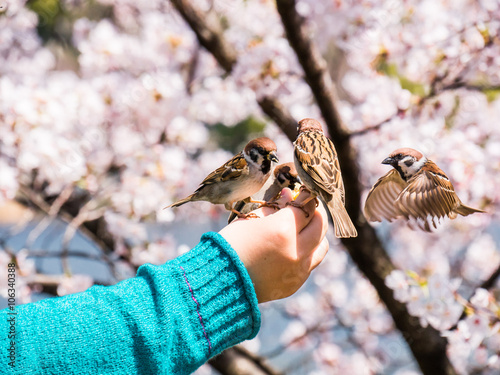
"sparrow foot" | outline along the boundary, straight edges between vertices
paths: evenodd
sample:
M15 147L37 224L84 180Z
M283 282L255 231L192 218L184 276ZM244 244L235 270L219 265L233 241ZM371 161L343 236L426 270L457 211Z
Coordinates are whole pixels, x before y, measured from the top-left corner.
M291 202L286 202L285 206L292 206L301 209L305 214L307 219L308 216L309 218L309 213L307 211L304 207L305 206L304 203L297 203L294 201L289 201Z
M236 217L246 219L253 218L259 218L259 216L254 213L251 212L247 214L239 212L235 210L231 212L233 212L238 216Z
M309 193L309 194L313 195L311 191L306 186L302 185L301 185L299 189L299 194L304 191ZM304 205L310 200L313 199L315 199L315 203L317 208L319 205L319 200L315 194L314 193L314 198L311 198L311 197L301 204Z
M305 191L310 193L311 191L304 185L300 185L299 190L299 192Z
M276 210L278 210L280 209L279 204L275 201L271 201L269 202L265 202L260 206L263 207L268 207L272 208Z

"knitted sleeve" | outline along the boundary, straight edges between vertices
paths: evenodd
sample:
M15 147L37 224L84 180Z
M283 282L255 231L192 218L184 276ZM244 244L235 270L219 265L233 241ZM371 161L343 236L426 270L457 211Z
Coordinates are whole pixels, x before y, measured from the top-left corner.
M8 355L12 340L7 339L10 327L8 309L0 311L0 339L2 351L0 358L0 368L14 374L190 374L210 358L228 347L255 336L260 328L260 314L255 293L249 275L237 255L228 243L218 233L205 233L197 246L187 253L161 266L145 265L139 268L137 277L119 283L110 287L94 286L85 292L17 307L15 317L14 368Z

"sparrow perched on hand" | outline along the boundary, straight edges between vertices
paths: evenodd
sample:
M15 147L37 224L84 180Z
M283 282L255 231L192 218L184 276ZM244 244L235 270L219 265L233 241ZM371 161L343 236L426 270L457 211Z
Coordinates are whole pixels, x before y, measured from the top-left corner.
M234 203L241 200L251 202L250 197L261 189L268 179L272 170L273 162L277 163L276 146L272 140L266 137L262 137L254 139L247 144L242 152L236 155L222 166L211 173L204 179L196 191L187 197L176 202L166 207L177 207L188 202L195 201L206 201L216 204L224 204L225 208L240 217L246 218L252 215L242 214L233 208Z
M436 228L435 219L440 219L447 216L451 219L457 218L457 214L466 216L476 212L484 212L484 211L464 205L455 192L452 183L442 170L432 161L428 159L419 151L409 148L400 148L389 155L382 163L390 165L394 168L378 180L369 192L365 205L365 214L369 221L380 221L384 218L390 221L399 217L416 220L420 227L426 231L432 231L431 225Z
M294 161L298 174L304 185L311 193L310 198L298 205L290 202L291 205L298 207L303 207L308 201L317 197L327 206L333 220L335 231L335 236L339 238L353 237L357 237L357 232L345 208L345 196L344 187L339 164L335 148L333 142L323 134L322 128L320 123L313 119L307 118L300 121L298 125L298 135L294 145Z
M277 165L272 175L258 192L252 196L253 200L271 203L279 198L281 191L285 188L289 188L293 190L302 183L299 178L293 162ZM246 214L260 207L258 203L245 203L244 201L240 201L235 204L234 208L241 213ZM237 216L233 211L228 218L228 223L232 222Z

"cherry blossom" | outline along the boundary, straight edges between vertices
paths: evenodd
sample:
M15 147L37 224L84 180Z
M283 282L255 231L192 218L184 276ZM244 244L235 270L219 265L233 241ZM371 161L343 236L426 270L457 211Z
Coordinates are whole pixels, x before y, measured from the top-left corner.
M292 161L292 145L280 129L262 113L256 102L264 97L276 97L294 118L322 118L297 57L287 41L274 0L250 0L245 2L196 0L191 3L221 23L223 35L238 56L230 72L221 68L214 57L199 44L195 34L169 1L99 0L111 16L84 14L81 2L73 0L61 1L61 6L72 18L65 27L72 31L62 47L41 39L36 28L42 21L24 0L0 0L0 203L15 199L42 211L49 221L59 217L71 228L71 221L62 212L65 202L82 202L78 225L99 220L112 249L101 244L101 258L115 264L115 280L133 276L135 268L146 262L161 264L188 250L172 224L211 222L215 231L225 218L225 208L198 201L172 210L162 208L195 190L206 175L229 159L234 153L213 138L213 125L220 124L230 128L252 117L266 125L263 134L275 140L281 162ZM390 168L380 163L391 151L404 146L418 148L446 172L463 202L488 212L454 219L444 218L434 233L425 233L400 221L373 224L396 268L388 273L384 283L422 324L432 326L448 339L448 355L458 372L489 374L500 372L500 350L498 282L480 288L500 265L497 209L500 199L500 99L500 6L496 0L466 1L297 0L296 8L306 21L309 37L319 48L338 92L337 106L354 147L364 194ZM411 362L408 348L371 284L361 275L339 241L330 237L331 248L325 261L312 274L308 283L293 297L270 304L269 311L278 311L283 323L279 344L261 340L251 349L266 354L274 349L310 352L310 373L413 374L418 370L401 364ZM19 301L28 302L41 289L36 280L38 268L30 254L37 249L21 246L14 252L19 271ZM89 276L64 270L57 289L60 295L84 290L95 281ZM0 235L0 279L12 254L7 240L13 228ZM152 224L161 225L161 235L152 235ZM65 64L59 46L73 63Z
M87 275L74 275L70 276L65 276L61 281L57 289L57 292L59 296L76 293L86 290L93 285L94 281L92 278Z

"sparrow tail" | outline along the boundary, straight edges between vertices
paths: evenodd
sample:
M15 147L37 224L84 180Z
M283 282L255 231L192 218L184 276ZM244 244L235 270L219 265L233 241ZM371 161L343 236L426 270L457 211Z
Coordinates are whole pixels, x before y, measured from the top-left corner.
M164 208L164 209L169 208L177 207L189 202L192 201L194 194L191 195L174 203L165 207Z
M339 207L332 207L331 202L327 206L329 210L334 224L335 236L338 238L342 238L357 237L358 233L347 212L343 205L339 205Z
M455 212L463 216L467 216L474 213L478 212L481 213L485 213L485 211L478 209L473 208L469 206L463 205L465 204L460 204L460 206L455 209Z

